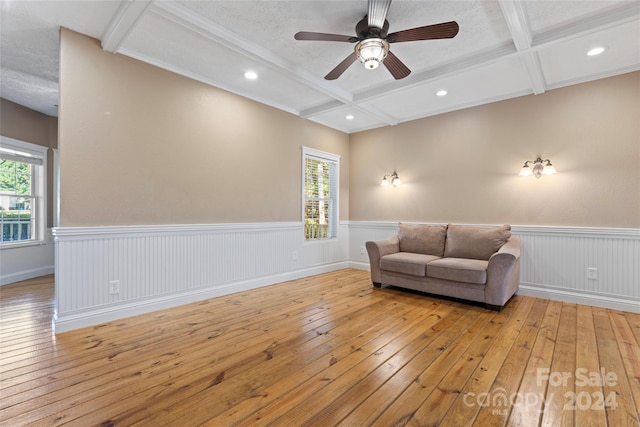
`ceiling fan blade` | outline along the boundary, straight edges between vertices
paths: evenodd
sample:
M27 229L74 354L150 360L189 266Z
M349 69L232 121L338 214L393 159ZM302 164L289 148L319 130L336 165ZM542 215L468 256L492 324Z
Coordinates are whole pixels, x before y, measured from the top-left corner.
M391 0L368 0L368 25L371 27L376 27L382 29L384 25L386 18L391 2Z
M295 34L294 37L297 40L322 41L352 42L352 43L357 41L357 37L343 35L322 33L301 31Z
M357 56L354 51L325 76L325 80L334 80L341 76L351 64L357 60Z
M389 50L386 57L383 62L385 66L396 80L398 80L407 77L411 72L411 70L396 56Z
M454 21L453 21L409 29L388 34L386 41L390 43L426 40L452 38L456 36L459 30L459 25Z

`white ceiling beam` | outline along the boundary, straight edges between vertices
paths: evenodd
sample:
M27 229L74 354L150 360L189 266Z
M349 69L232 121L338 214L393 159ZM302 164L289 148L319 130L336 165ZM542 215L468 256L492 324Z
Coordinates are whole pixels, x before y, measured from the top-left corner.
M523 51L529 49L532 45L533 38L527 13L522 2L510 0L499 0L499 4L505 19L515 46L517 51Z
M116 53L131 32L135 27L141 18L146 12L151 4L151 0L125 0L121 2L119 7L101 38L102 48L106 51Z
M533 39L530 22L523 2L510 0L499 0L499 4L506 21L515 47L518 52L522 52L521 59L528 73L531 82L531 86L534 94L540 94L545 92L546 86L543 72L537 55L531 50Z

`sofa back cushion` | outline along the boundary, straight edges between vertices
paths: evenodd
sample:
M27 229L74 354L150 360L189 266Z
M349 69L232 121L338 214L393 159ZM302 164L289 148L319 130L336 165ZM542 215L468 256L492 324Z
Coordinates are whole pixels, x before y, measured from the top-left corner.
M510 225L504 225L500 227L488 228L462 226L449 224L447 228L446 244L444 257L465 258L483 260L487 260L506 243L511 236Z
M445 249L446 230L446 226L411 225L399 223L399 246L401 252L409 252L442 257Z

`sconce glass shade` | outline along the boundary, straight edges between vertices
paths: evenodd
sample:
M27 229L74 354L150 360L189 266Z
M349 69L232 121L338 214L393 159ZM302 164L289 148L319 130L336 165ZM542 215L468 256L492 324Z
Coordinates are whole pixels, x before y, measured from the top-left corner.
M384 187L388 186L390 183L388 179L387 180L387 175L385 175L382 180L380 185Z
M397 187L401 185L401 183L402 183L400 179L396 174L396 178L395 176L392 181L393 186Z
M533 173L531 169L528 165L528 161L527 163L526 161L519 174L519 175L524 177L532 175Z
M542 174L546 175L550 175L558 173L557 172L555 168L548 159L546 164L543 169Z
M388 52L389 48L387 41L379 38L368 38L357 43L354 50L359 59L364 65L366 69L375 69L382 63Z

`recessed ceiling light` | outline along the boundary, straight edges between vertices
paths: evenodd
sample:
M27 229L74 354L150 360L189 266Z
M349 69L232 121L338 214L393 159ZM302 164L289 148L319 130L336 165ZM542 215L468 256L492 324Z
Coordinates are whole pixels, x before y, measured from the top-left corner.
M353 120L354 118L354 116L350 114L344 117L348 120Z
M447 91L443 89L441 90L440 90L436 92L436 96L442 97L443 96L447 95Z
M256 72L252 71L248 71L244 73L244 77L250 80L254 80L257 79L258 76Z
M587 53L588 56L594 56L598 55L602 53L606 50L606 48L601 46L597 46L599 47L595 47L589 50Z

